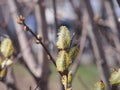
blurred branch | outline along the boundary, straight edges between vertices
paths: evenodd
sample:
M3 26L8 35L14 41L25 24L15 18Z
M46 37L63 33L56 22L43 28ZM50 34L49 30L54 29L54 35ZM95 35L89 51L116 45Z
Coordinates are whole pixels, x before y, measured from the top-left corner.
M104 6L108 15L108 25L111 29L113 34L112 35L113 41L115 45L115 47L120 53L120 46L119 43L120 45L119 40L119 35L118 28L116 23L117 23L115 19L114 12L112 9L112 7L110 3L111 2L105 1L104 2L105 5ZM116 55L119 62L120 64L120 56L118 54Z
M17 8L14 0L9 1L9 0L8 1L8 6L9 4L10 10L12 17L16 30L16 31L18 38L21 50L22 51L26 48L24 47L28 47L28 48L26 52L23 54L24 62L26 63L27 67L31 74L35 77L40 77L41 75L41 66L38 66L36 62L35 64L35 60L33 54L31 52L31 48L29 47L28 46L28 41L26 37L24 32L23 31L21 26L17 24L17 20L15 19L18 17L17 10L16 12Z
M41 38L38 38L36 34L29 28L30 29L28 29L31 34L36 38L36 41L37 39L42 46L46 52L49 56L51 61L52 61L55 66L56 66L55 60L54 59L46 47L46 46L41 40ZM27 27L28 27L25 23L25 21L23 25Z
M14 68L9 68L7 75L7 79L6 77L5 83L7 86L8 90L10 89L11 90L19 90L17 86L17 85L14 74L13 69Z
M120 0L117 0L118 5L120 6Z
M91 25L89 23L89 30L88 30L90 38L91 38L93 49L97 62L98 67L100 71L102 78L106 86L107 90L110 90L109 80L110 74L109 70L105 56L101 41L100 34L99 36L98 30L99 30L97 25L95 24L94 19L93 21L94 16L92 8L90 4L90 1L88 0L83 0L85 4L86 8L88 12L89 18Z
M71 71L72 70L73 77L74 77L76 72L78 69L80 62L81 58L84 48L87 35L87 21L88 23L87 19L88 20L86 16L87 15L85 11L84 10L83 17L83 24L82 28L83 26L82 33L82 34L80 42L80 52L77 58L73 63L72 67Z
M114 20L114 24L116 24L117 30L119 33L117 34L120 36L119 32L120 33L120 25L118 21L117 15L115 11L115 8L113 0L109 0L105 2L109 2L107 3L110 4L109 6L112 13L110 14L112 14L111 18L112 16ZM103 0L104 2L106 1L104 0ZM119 2L120 2L120 1L119 0Z
M80 21L81 19L81 15L82 17L81 9L82 11L81 7L82 3L81 6L80 4L78 8L74 3L73 0L69 0L69 1L71 4L75 12L79 19Z

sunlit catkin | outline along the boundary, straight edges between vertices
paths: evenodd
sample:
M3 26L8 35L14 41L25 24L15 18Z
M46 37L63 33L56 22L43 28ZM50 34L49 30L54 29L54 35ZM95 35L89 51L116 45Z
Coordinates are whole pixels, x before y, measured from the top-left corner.
M12 42L9 38L5 38L1 43L1 49L0 47L1 51L0 49L1 53L5 56L4 57L8 58L9 57L13 54L14 50L14 48Z
M69 47L70 43L70 32L66 26L62 26L61 25L60 30L58 34L58 39L56 43L57 48L60 49L65 49Z
M1 64L1 67L2 69L8 67L10 67L13 63L13 61L9 59L4 60Z
M2 62L2 57L0 55L0 66Z
M109 83L113 85L116 84L114 85L120 84L120 69L116 69L118 70L114 70L111 74L109 81L111 82Z
M71 70L68 74L68 84L71 84L72 82L72 74Z
M94 90L106 90L105 87L105 83L104 85L103 81L99 81L97 82L96 82L94 86Z
M65 52L67 51L61 50L63 51L59 51L56 62L57 70L61 72L64 72L67 68L68 70L67 66L68 68L67 62L66 62L68 58L69 55Z

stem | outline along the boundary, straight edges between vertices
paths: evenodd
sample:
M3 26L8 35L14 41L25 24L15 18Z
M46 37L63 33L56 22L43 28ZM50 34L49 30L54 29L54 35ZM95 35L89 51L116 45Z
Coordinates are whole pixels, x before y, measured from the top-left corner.
M45 50L48 55L49 55L50 59L53 63L55 65L56 67L56 65L55 61L50 53L46 47L41 40L42 39L39 39L35 33L29 28L28 30L40 43ZM28 27L25 23L24 21L23 25Z

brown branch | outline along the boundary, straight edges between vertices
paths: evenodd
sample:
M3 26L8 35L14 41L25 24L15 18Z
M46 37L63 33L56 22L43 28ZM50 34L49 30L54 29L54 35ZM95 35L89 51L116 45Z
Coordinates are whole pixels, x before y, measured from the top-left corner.
M102 76L102 78L106 86L107 90L111 90L110 87L109 80L110 74L109 69L107 64L106 59L102 45L100 36L98 31L99 29L97 25L95 23L93 19L94 18L94 14L90 3L90 0L83 0L85 4L89 17L90 23L92 24L89 24L90 28L89 26L90 30L89 28L89 34L91 39L94 52L95 55L97 60L97 64Z
M45 45L41 40L41 38L38 38L36 34L25 24L25 22L22 24L27 27L28 27L28 31L37 39L35 40L38 40L46 52L49 56L51 61L52 61L55 66L56 66L55 60L54 59L48 50Z
M120 0L117 0L117 2L120 8Z
M113 34L111 35L116 49L120 52L120 46L119 43L120 45L119 40L119 33L116 20L114 14L114 10L113 12L112 7L109 1L102 1L105 3L103 3L105 8L108 15L108 26L110 27ZM117 54L117 58L120 64L120 56L118 55Z
M82 34L80 42L80 52L77 58L73 63L71 71L72 71L73 77L74 77L76 72L78 69L80 62L83 51L85 46L85 42L87 37L87 21L88 23L87 19L88 20L86 15L87 15L85 11L84 10L83 20L83 24L82 28L83 26L82 33Z

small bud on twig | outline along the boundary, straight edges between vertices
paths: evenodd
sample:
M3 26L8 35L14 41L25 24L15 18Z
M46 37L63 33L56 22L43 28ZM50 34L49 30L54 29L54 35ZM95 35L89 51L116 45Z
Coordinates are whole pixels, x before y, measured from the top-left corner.
M19 24L23 24L25 19L22 15L20 15L17 20L18 25Z
M24 31L28 31L29 29L29 27L28 26L24 26Z
M40 44L40 41L39 40L35 40L36 45L37 44Z
M42 40L42 36L38 34L37 37L39 40Z

